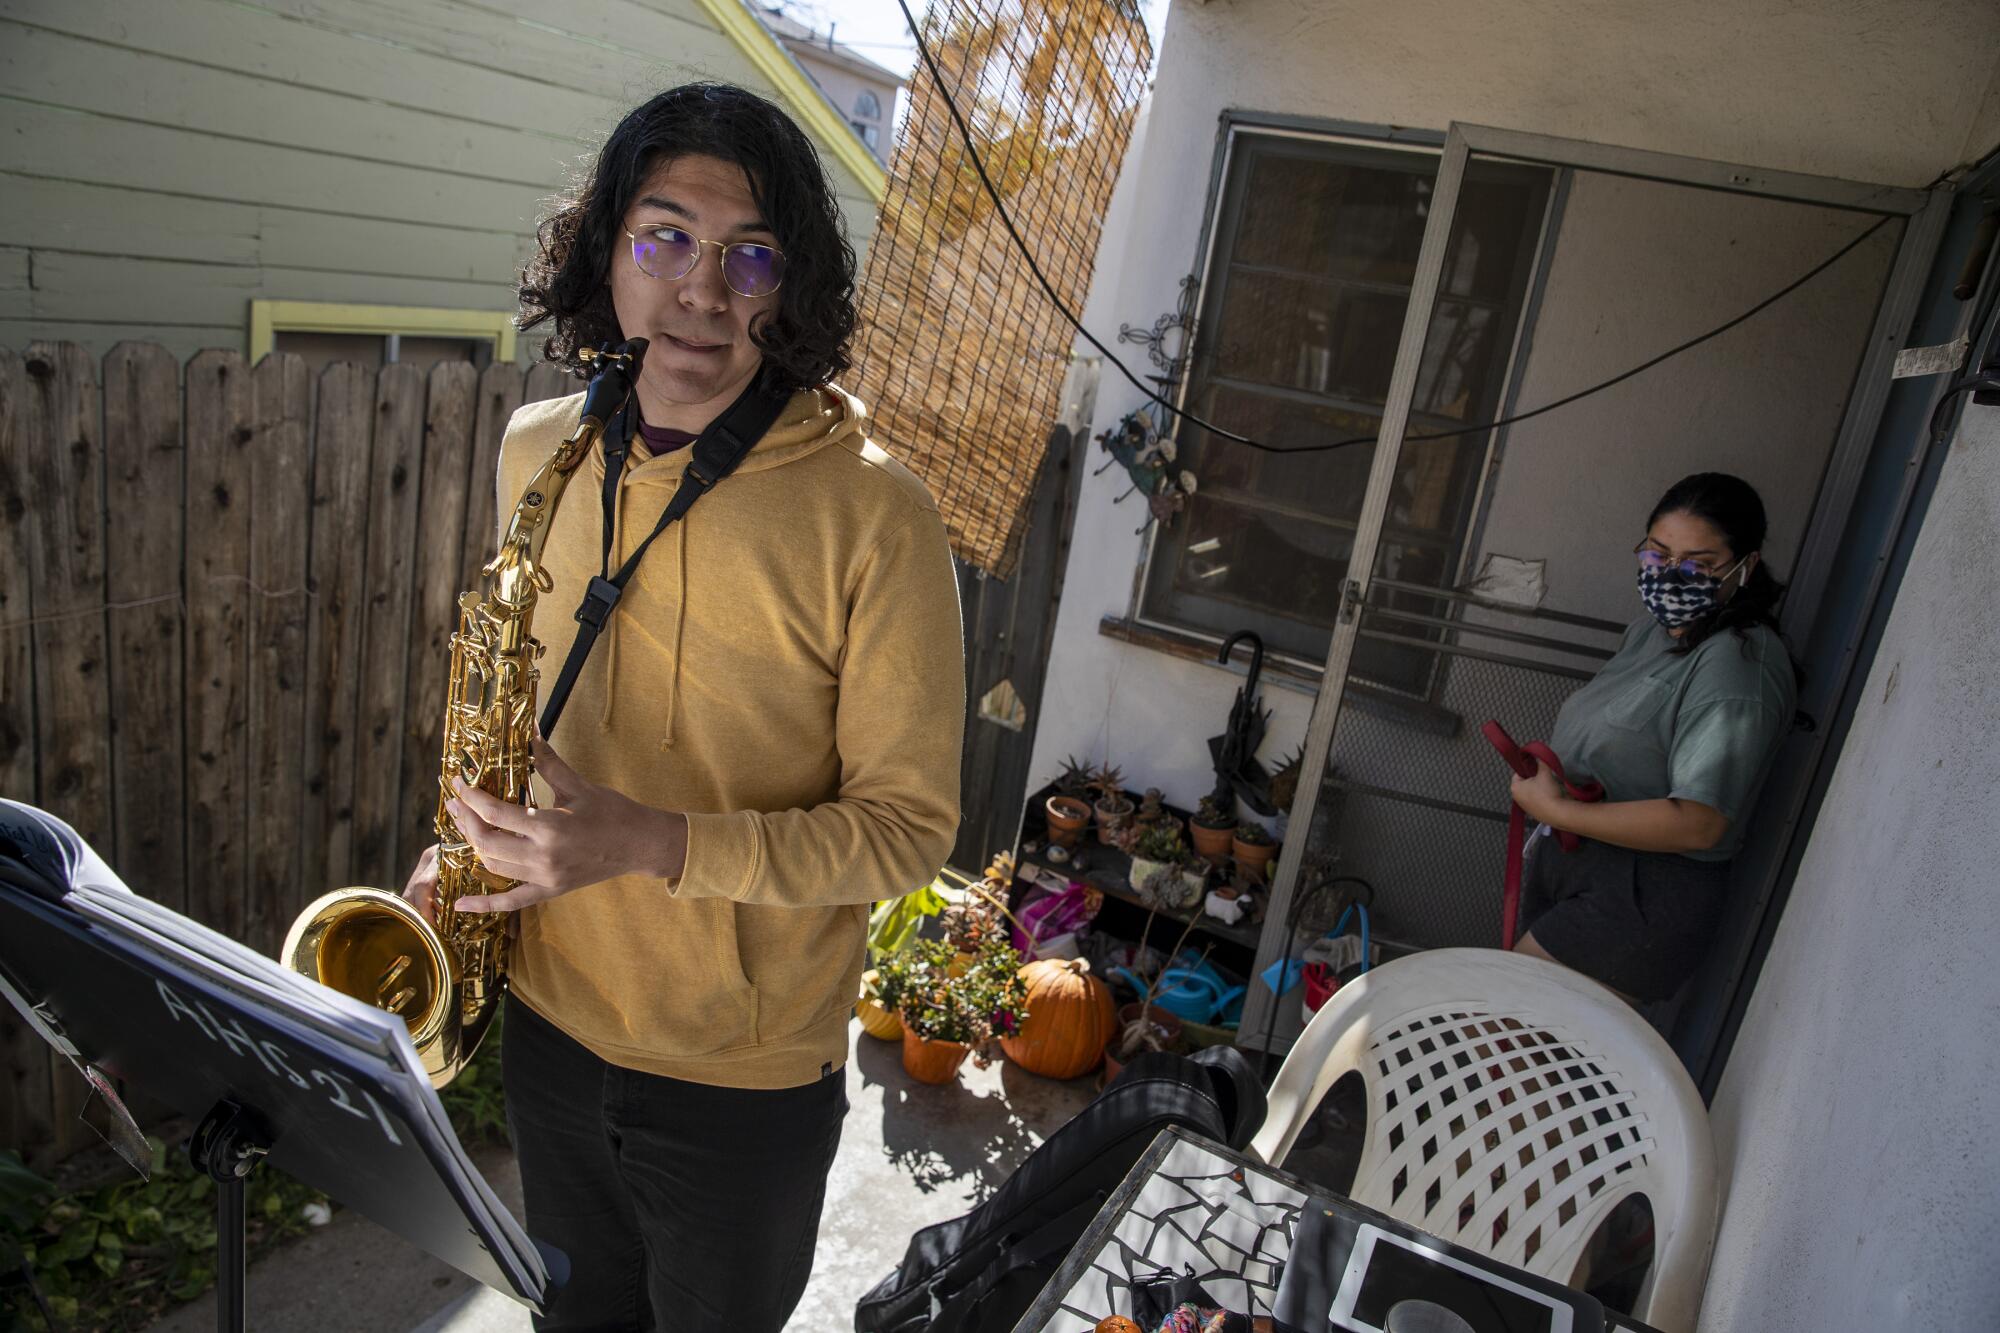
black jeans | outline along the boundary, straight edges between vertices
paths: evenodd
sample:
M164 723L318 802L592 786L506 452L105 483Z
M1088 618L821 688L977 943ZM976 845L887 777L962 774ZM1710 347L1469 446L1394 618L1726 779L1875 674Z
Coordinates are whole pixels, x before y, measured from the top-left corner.
M768 1091L715 1087L646 1074L606 1063L520 1002L509 998L503 1032L503 1074L509 1124L523 1180L528 1234L566 1252L573 1270L536 1330L781 1330L797 1303L809 1274L825 1190L848 1105L842 1069L802 1087Z

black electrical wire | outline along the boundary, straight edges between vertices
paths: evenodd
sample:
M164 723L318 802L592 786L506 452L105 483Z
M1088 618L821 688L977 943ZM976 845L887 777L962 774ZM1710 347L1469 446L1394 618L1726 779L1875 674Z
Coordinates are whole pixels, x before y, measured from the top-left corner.
M1019 233L989 173L906 0L896 0L964 144L976 172L994 204L1000 220L1051 303L1066 322L1154 404L1217 437L1267 453L1292 454L1323 452L1377 441L1377 435L1357 436L1314 445L1276 447L1228 430L1172 404L1144 384L1115 353L1082 325L1079 318L1068 309ZM1445 431L1403 436L1404 441L1430 441L1486 431L1539 416L1611 387L1733 329L1786 296L1833 265L1899 215L1887 213L1836 252L1797 279L1733 319L1617 375L1545 405L1507 417Z

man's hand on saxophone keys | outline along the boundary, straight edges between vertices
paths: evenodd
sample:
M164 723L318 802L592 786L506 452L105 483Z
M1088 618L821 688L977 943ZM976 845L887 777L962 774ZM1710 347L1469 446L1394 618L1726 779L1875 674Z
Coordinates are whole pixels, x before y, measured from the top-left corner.
M439 844L432 844L422 854L403 890L402 897L434 925L433 895L439 879Z
M623 875L644 874L663 879L677 877L686 865L687 821L683 815L646 806L613 789L582 778L539 737L533 747L535 770L552 793L550 805L533 809L501 800L479 789L454 784L454 798L446 804L460 832L487 870L521 881L506 893L461 898L456 905L461 912L511 911Z

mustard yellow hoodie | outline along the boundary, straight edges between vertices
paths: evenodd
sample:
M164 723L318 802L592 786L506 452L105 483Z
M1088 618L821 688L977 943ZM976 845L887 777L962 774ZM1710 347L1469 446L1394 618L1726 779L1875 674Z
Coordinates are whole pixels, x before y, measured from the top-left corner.
M648 805L688 813L688 861L677 881L627 875L523 910L509 982L520 999L608 1062L679 1079L751 1089L803 1085L844 1061L869 904L924 884L947 859L956 835L965 684L957 585L942 520L924 483L869 440L860 402L830 387L799 394L739 466L648 549L580 676L550 743L583 775ZM535 615L544 699L578 629L572 613L601 562L604 460L598 449L570 480L543 554L554 584ZM677 488L691 450L652 457L635 435L614 513L613 569L648 535ZM505 433L498 475L502 527L530 477L578 422L580 394L520 408Z

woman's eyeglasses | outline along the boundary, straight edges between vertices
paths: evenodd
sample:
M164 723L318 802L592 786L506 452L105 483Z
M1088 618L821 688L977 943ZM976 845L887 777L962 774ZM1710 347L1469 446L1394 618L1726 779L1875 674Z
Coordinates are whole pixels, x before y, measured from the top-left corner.
M1727 576L1741 560L1726 568L1717 568L1706 562L1693 558L1674 560L1663 552L1642 543L1635 550L1641 568L1653 571L1675 570L1685 577L1694 577L1698 575L1721 578Z
M774 246L751 242L725 243L698 238L681 228L669 225L649 225L636 232L628 230L634 260L641 271L654 278L674 280L686 277L700 260L703 246L714 245L721 251L720 261L724 280L731 291L752 298L770 295L778 290L784 277L785 255Z

